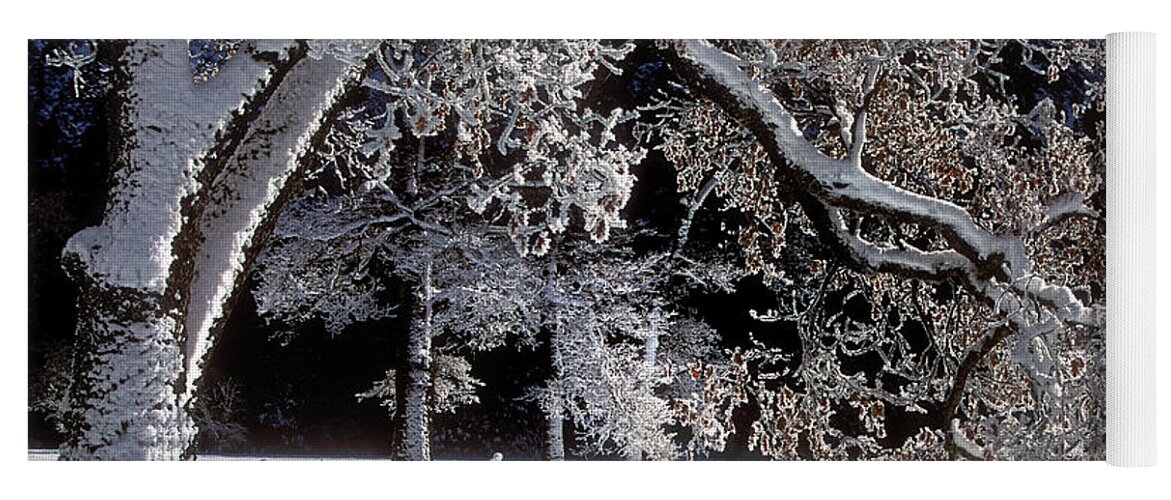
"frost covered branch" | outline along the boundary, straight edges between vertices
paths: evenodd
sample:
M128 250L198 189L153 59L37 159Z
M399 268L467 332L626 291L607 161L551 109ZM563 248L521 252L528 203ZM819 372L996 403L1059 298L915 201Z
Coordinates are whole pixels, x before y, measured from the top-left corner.
M873 408L873 399L913 410L943 395L933 380L943 374L960 378L951 386L962 393L975 361L963 362L967 351L1009 350L1013 363L993 363L996 373L1018 370L1027 377L1036 402L1055 417L1076 408L1096 382L1084 377L1088 351L1062 343L1103 327L1102 309L1086 289L1066 284L1079 270L1050 259L1042 242L1063 238L1087 238L1100 216L1084 193L1101 189L1087 135L1071 129L1048 99L1026 114L1015 110L998 69L1009 43L959 42L674 41L657 43L678 73L690 84L695 102L667 103L654 107L668 117L662 150L678 166L680 190L694 191L718 176L724 205L748 216L753 229L740 228L739 242L748 266L793 295L795 316L783 316L809 329L798 368L806 393L787 394L757 386L757 397L798 413L831 404L815 400L822 394L834 401L861 395L866 401L850 400L855 408ZM794 221L863 275L833 279L836 290L859 278L881 288L865 301L872 320L860 322L843 312L827 318L807 317L820 299L788 283L798 278L775 271L794 233L784 228ZM944 362L916 367L905 363L910 350L900 338L909 327L906 312L880 307L892 292L888 275L961 286L975 301L945 314L914 293L909 295L920 310L916 323L928 329L960 311L966 320L933 332ZM830 430L817 430L827 441L813 447L834 454L850 448L876 454L876 444ZM840 372L838 358L868 354L883 360L878 380ZM1013 332L1006 342L987 346L954 329L987 329L993 324ZM1046 50L1078 56L1092 70L1094 49L1057 43ZM1053 430L1039 431L1040 419L1029 422L1052 443L1076 442L1076 438ZM784 438L758 428L761 450ZM999 86L1001 94L981 94L980 78ZM1050 84L1071 64L1046 69ZM983 391L969 400L991 401L1004 395ZM1093 413L1078 410L1061 417L1093 419ZM808 429L829 424L811 418ZM980 172L993 172L994 179L979 179ZM902 381L883 386L886 375ZM1056 361L1064 355L1070 365L1063 368ZM757 320L783 318L771 312ZM783 355L769 362L789 363ZM706 136L722 138L708 145Z

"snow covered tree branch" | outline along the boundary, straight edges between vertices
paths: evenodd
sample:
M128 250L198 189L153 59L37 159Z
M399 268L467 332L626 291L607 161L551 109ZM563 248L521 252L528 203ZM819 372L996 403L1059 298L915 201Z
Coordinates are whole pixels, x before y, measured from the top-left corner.
M980 77L1003 87L1003 78L994 68L1007 44L979 42L799 42L711 42L690 40L657 43L701 102L676 112L682 129L666 133L665 149L689 180L706 171L732 180L720 184L751 183L783 187L762 191L766 199L776 196L800 207L798 219L856 269L931 281L957 280L1013 332L1014 359L1036 387L1053 389L1056 380L1049 354L1040 351L1083 329L1100 330L1103 324L1102 305L1088 305L1070 287L1042 276L1037 264L1053 267L1036 248L1044 231L1078 214L1093 219L1099 213L1085 205L1086 192L1102 189L1088 169L1097 161L1085 147L1091 139L1078 136L1063 125L1049 100L1026 114L1014 114L1007 96L988 97L978 89ZM772 238L776 257L784 246L785 224L768 222L793 210L780 203L771 210L726 187L722 195L770 230L741 232L750 267L773 273L755 246L758 239ZM967 177L971 162L1005 166L1021 158L1028 164L1008 168L1014 177L984 187ZM714 140L715 161L700 159L712 152L675 150L674 137L703 141L703 132L722 134L729 139ZM950 144L941 142L935 157L908 155L907 141L934 133L954 140ZM998 151L994 146L1020 133L1020 126L1042 139L1042 148L1013 143ZM972 368L983 356L967 357L953 385L960 394ZM1044 181L1051 199L1020 200ZM1089 58L1094 51L1070 44L1053 50ZM912 109L941 110L926 122L906 117ZM1013 200L991 217L984 198ZM986 228L990 218L1016 217L996 233ZM1052 182L1042 170L1056 160L1064 163ZM1033 181L1010 198L1003 185ZM938 193L955 192L964 204L952 203ZM971 347L981 353L993 348L995 342ZM878 177L883 171L900 178L898 183ZM924 195L902 185L911 180ZM1061 282L1080 273L1067 271ZM749 135L734 130L738 122Z

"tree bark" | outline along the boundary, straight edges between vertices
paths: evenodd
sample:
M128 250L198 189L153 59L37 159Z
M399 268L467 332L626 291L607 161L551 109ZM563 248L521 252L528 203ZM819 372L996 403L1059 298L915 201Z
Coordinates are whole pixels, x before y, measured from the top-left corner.
M565 459L565 442L564 438L565 426L564 418L561 408L562 402L559 394L549 394L549 401L545 402L545 427L543 431L543 441L542 460L561 461ZM557 329L550 329L548 337L549 341L552 373L550 379L555 389L562 376L561 369L561 354L557 344Z
M433 302L432 273L432 262L428 261L424 264L415 306L416 321L412 322L408 340L408 380L404 402L404 421L399 458L407 460L430 460L430 438L429 433L430 411L429 396L432 384L432 308Z
M192 236L186 220L200 209L200 193L220 165L217 144L239 139L232 133L247 113L240 113L264 101L264 88L280 75L273 64L241 55L225 64L219 77L204 85L194 85L188 66L188 49L184 41L138 41L128 44L119 61L125 71L119 92L121 127L117 130L114 184L102 226L83 229L67 243L62 262L80 288L76 377L70 389L70 408L65 420L67 435L60 452L61 459L178 459L196 432L178 397L183 391L182 307L185 294L171 272L185 261L178 248Z
M544 432L544 447L542 459L550 461L563 461L565 457L564 428L564 419L560 412L553 411L546 414L545 419L546 426Z
M542 406L545 412L544 419L542 460L560 461L565 459L564 428L565 424L562 409L562 397L559 392L560 381L563 375L562 370L563 364L561 351L559 345L561 341L559 322L557 317L556 290L555 282L558 270L554 254L550 251L546 271L546 281L545 302L547 306L544 330L549 351L549 378L547 399Z
M550 328L548 334L551 372L550 379L553 391L548 396L545 406L542 459L552 461L561 461L565 459L565 442L564 438L565 426L563 413L561 409L562 399L557 388L562 375L561 368L561 354L558 344L558 334L556 328Z

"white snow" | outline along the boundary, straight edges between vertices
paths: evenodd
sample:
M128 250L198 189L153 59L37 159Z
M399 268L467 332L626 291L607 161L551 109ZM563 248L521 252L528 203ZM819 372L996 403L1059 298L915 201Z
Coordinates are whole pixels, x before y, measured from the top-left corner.
M966 437L963 431L959 426L959 420L954 418L951 422L951 434L954 444L970 455L976 457L984 457L984 450L978 445Z
M124 324L102 314L90 319L88 331L101 342L102 353L88 375L90 399L84 402L83 418L86 424L73 447L63 452L84 459L141 460L176 460L195 431L175 400L172 384L180 370L179 347L172 333L177 325L175 319L168 315L137 323ZM86 450L92 447L97 449L92 454Z

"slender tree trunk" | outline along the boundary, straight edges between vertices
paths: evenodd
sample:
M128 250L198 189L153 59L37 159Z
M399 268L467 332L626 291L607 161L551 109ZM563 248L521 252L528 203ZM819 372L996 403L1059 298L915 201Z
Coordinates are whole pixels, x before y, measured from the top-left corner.
M562 399L557 388L559 382L562 376L561 367L561 355L558 345L558 338L557 328L549 329L549 341L552 372L550 380L554 389L549 397L550 401L546 401L543 460L560 461L565 459L564 424L564 419L562 411Z
M395 366L400 367L396 370L395 381L395 410L392 420L392 430L391 445L392 455L396 458L401 458L401 452L404 448L403 441L406 434L406 421L404 408L406 408L406 396L410 385L409 370L400 368L407 366L409 361L408 348L410 333L402 341L398 343L395 362ZM407 329L414 328L413 317Z
M645 374L649 374L654 373L657 360L657 351L659 344L659 337L653 335L645 338L642 362ZM628 446L625 455L625 460L640 461L645 459L647 454L643 448L638 446Z
M562 354L559 345L561 341L558 313L555 297L556 291L557 262L551 251L546 270L546 280L545 301L547 305L545 323L546 344L549 350L549 361L548 400L544 402L545 422L542 456L543 460L558 461L564 460L565 454L563 405L559 389L563 366Z
M565 459L564 424L564 419L561 407L562 403L560 395L555 393L550 395L550 401L546 402L543 460L560 461ZM560 353L557 344L557 334L556 329L551 329L549 333L552 373L550 379L554 388L562 376Z
M408 340L408 362L407 385L404 400L404 421L399 458L409 460L430 460L430 438L429 434L430 408L428 396L431 392L432 380L432 307L433 303L432 272L432 262L427 262L424 266L414 308L417 320L412 322Z
M551 413L546 415L545 444L545 449L542 459L551 461L561 461L565 459L564 426L564 419L560 413Z
M647 368L653 370L654 366L657 361L657 349L659 344L659 340L658 336L648 336L644 342L644 346L643 361Z

